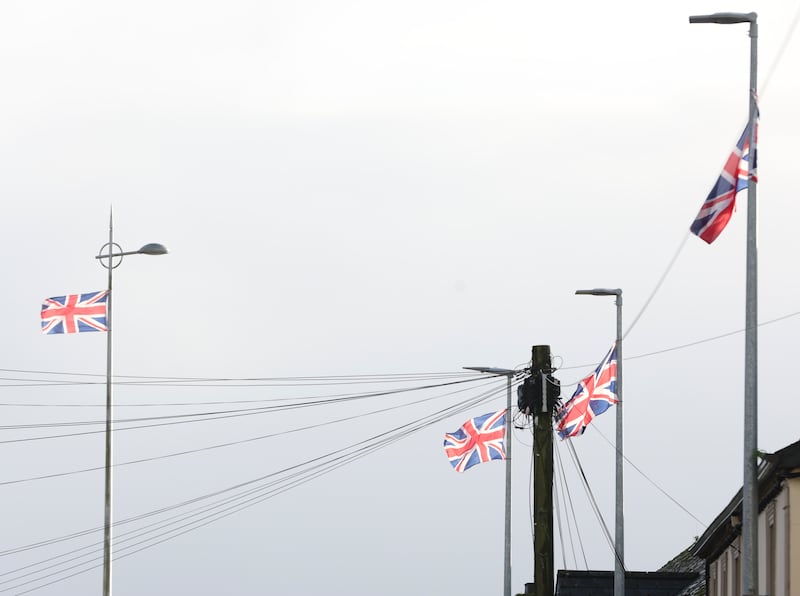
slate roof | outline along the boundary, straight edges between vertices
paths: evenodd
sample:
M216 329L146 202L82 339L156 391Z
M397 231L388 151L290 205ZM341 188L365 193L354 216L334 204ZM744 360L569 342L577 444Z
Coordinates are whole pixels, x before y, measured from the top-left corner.
M696 574L696 579L693 581L675 596L705 596L705 575L706 565L704 560L692 554L692 547L689 547L663 566L659 571L686 572Z
M697 572L672 572L668 571L646 572L636 572L628 571L625 575L625 596L678 596L691 584L697 579ZM589 593L593 596L613 596L613 571L587 571L559 570L557 575L556 588L556 596L585 596Z

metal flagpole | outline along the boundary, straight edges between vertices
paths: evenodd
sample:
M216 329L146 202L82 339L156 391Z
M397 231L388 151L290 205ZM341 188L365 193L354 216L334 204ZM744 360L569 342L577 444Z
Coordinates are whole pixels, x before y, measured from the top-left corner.
M513 441L511 432L512 412L512 383L513 371L506 374L507 380L507 398L505 452L506 450L505 489L505 511L504 546L504 596L511 596L511 469L511 450Z
M112 474L111 470L112 452L112 352L112 274L114 267L112 260L113 248L113 210L109 218L108 260L107 265L108 274L106 323L107 329L106 399L105 450L105 493L103 574L103 596L111 596L111 543L112 497Z
M113 209L109 217L109 238L108 243L101 247L98 254L95 258L108 270L108 276L106 308L107 348L106 379L106 412L105 435L105 484L104 507L103 587L103 596L111 596L112 530L112 374L112 292L113 270L121 263L124 256L136 254L155 255L167 254L168 250L164 245L156 243L149 243L134 251L123 251L121 247L113 241ZM118 257L119 261L115 265L113 259Z

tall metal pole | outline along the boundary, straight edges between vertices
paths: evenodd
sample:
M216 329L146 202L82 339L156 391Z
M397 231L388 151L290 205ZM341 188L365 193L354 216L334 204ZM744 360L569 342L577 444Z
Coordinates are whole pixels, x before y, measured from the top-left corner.
M507 374L507 398L506 421L506 432L505 449L506 453L505 484L505 518L504 541L504 596L511 596L511 508L512 504L511 499L511 475L512 469L511 464L512 434L512 382L513 372Z
M114 243L113 236L113 211L109 217L109 242L102 247L96 257L108 271L106 310L107 348L106 383L105 459L104 523L103 574L103 596L111 596L112 530L112 353L112 293L113 269L120 264L124 256L133 254L162 255L168 253L167 247L157 243L146 244L138 250L125 252L120 246ZM120 260L115 265L113 261L117 256ZM107 254L103 254L106 247L108 248ZM116 247L119 252L114 252Z
M624 534L623 479L623 408L622 385L622 365L623 361L622 346L622 290L618 289L616 293L616 342L617 358L616 391L618 402L616 406L616 464L615 549L614 596L625 596Z
M757 397L757 327L758 323L757 304L757 217L756 184L753 177L749 175L748 186L746 271L746 318L744 436L743 533L743 587L745 596L755 596L759 594L758 569L758 532L757 439L757 418L758 414ZM750 131L750 163L752 167L756 151L755 138L756 134L757 52L758 27L755 13L751 13L749 34L751 43L750 56L749 113Z
M757 417L758 413L757 398L757 323L757 221L756 182L750 174L748 181L747 229L746 248L746 307L744 421L742 532L742 580L744 596L757 596L759 592L758 569L758 496L757 473ZM757 77L757 41L758 35L757 12L741 13L724 12L707 15L689 16L690 23L705 23L726 24L749 23L750 59L748 96L750 164L752 168L756 153Z
M624 506L623 497L624 493L623 472L624 455L623 448L623 409L622 386L622 364L623 360L622 347L622 289L613 289L597 288L588 290L576 290L576 295L611 296L616 296L616 334L615 345L617 352L616 395L618 402L616 406L616 415L615 464L616 470L615 493L615 539L614 544L615 556L614 579L614 596L625 596L624 533Z
M512 409L512 381L517 371L513 369L490 367L463 367L468 370L499 375L507 376L507 400L505 434L506 438L505 443L506 460L505 475L505 520L504 543L504 596L511 596L511 478L512 468L511 463L512 423L511 419Z
M113 212L109 219L108 264L108 288L106 321L107 329L106 400L105 447L105 492L103 571L103 596L111 596L111 546L112 538L111 533L112 511L112 384L112 274L114 266L112 261L113 247Z
M548 376L552 369L550 347L545 345L532 347L532 367L531 372L534 377L538 376L542 389L541 402L532 404L533 427L534 489L534 582L535 596L553 596L554 585L553 556L553 471L552 406L548 397Z

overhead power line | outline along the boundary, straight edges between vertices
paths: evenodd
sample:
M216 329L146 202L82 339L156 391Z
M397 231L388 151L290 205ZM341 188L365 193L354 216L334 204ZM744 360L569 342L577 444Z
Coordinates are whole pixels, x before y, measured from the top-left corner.
M113 464L113 468L132 465L197 453L244 444L308 430L316 429L334 424L353 420L398 409L432 401L474 389L473 387L468 387L446 393L401 404L361 413L337 419L257 436L191 449ZM12 480L0 481L0 486L57 478L90 472L104 470L105 466L95 466L86 468L42 475ZM480 377L484 382L479 387L487 386L486 377Z
M679 345L631 356L625 354L625 361L649 357L669 352L683 349L710 342L746 332L746 328L742 328L737 330ZM779 322L800 315L800 311L796 311L782 316L759 323L757 327L761 327ZM564 367L560 367L559 370L571 370L581 368L595 368L597 363L574 365Z
M212 421L250 416L272 412L274 408L254 408L250 409L235 410L201 414L202 418L183 419L149 423L123 427L116 427L112 428L112 433L136 430ZM0 440L0 444L28 442L84 436L105 433L105 429L19 438ZM477 376L470 379L403 389L385 392L378 392L366 396L386 395L466 383L476 383L485 382L486 377ZM172 419L177 416L165 416L161 417L153 417L152 420L163 420ZM180 415L181 418L195 415ZM287 406L280 409L294 409ZM72 423L64 423L66 427ZM362 397L353 397L353 399Z
M115 378L143 379L142 383L129 383L118 381L114 385L129 385L157 387L238 387L243 388L256 386L269 387L299 387L310 386L315 387L354 384L401 382L409 380L443 379L447 378L464 379L474 378L473 374L460 372L454 373L440 372L442 373L411 373L384 375L353 375L309 377L216 377L158 377L128 376L120 375ZM276 398L267 399L177 402L121 403L115 404L115 408L128 407L158 407L214 405L276 402ZM695 346L743 333L747 330L743 328L737 330L637 355L626 355L625 361L654 356ZM55 402L43 403L21 402L0 402L0 407L106 407L100 403L73 403ZM90 383L51 381L42 382L38 379L33 379L28 383L10 385L0 383L0 389L10 387L39 387L105 384L98 381ZM96 377L103 376L92 373L78 373L0 368L0 372L12 372L28 374L43 374ZM800 315L800 310L759 323L761 327L789 319ZM598 363L583 364L558 367L559 370L572 370L580 368L594 368ZM232 383L259 382L257 384L203 385L203 383ZM180 385L175 383L190 381L194 384ZM175 381L156 385L156 381ZM631 327L625 333L630 333Z
M383 397L405 393L480 381L481 377L475 377L468 379L441 383L365 393L345 394L329 397L309 398L305 397L295 398L277 398L262 401L295 402L289 404L283 403L279 405L200 412L144 417L114 419L112 424L123 424L204 417L221 416L229 414L244 414L249 413L256 414L326 405L336 404L376 397ZM102 425L106 424L106 420L54 422L14 425L6 425L0 426L0 430L13 430Z
M706 524L685 507L681 503L658 484L626 456L623 454L622 456L624 460L646 480L655 488L671 501L685 513L694 520L704 526L707 525ZM596 424L591 426L612 448L616 452L616 448L612 443L599 429Z
M282 377L249 376L245 377L192 377L170 376L114 375L114 385L171 386L234 386L248 387L257 386L292 387L350 385L376 383L389 383L419 380L428 380L465 377L469 374L459 370L458 372L399 373ZM105 385L105 374L21 369L0 368L0 372L30 375L50 375L60 377L74 377L98 379L94 381L68 381L61 379L14 377L0 377L0 380L24 382L25 384L13 386Z
M135 534L135 538L149 536L145 540L123 547L131 550L115 557L122 558L149 548L255 505L266 499L296 487L400 440L414 433L503 393L502 388L489 391L369 438L321 456L267 475L152 512L116 522L115 526L157 515L250 486L243 491L188 513L173 517L170 521L150 524L148 531L133 530L124 536ZM47 565L35 573L39 576L15 584L0 591L10 591L37 584L22 594L53 584L100 566L97 558L56 571L66 563ZM4 556L99 532L102 528L96 528L63 537L5 551L0 554ZM84 547L61 554L58 558L66 558L88 547ZM6 583L29 577L34 574L27 571ZM8 573L14 574L32 568L31 564ZM53 556L34 565L40 565L54 561ZM45 580L58 575L62 576L50 581ZM257 485L268 478L273 480Z

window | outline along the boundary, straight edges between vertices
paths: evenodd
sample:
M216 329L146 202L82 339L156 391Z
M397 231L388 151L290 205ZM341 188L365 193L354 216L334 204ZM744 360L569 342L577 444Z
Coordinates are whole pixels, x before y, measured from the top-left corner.
M718 584L717 579L717 567L718 563L719 562L715 561L709 565L709 579L708 584L709 592L709 596L718 596L717 591Z
M767 582L767 593L771 596L775 595L777 568L777 536L775 520L775 501L772 501L767 508L767 529L766 560Z
M721 588L720 592L721 596L729 596L728 589L728 554L727 549L723 554L720 560L721 565L720 566L720 588Z

